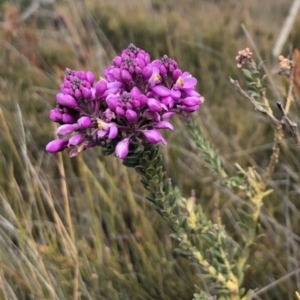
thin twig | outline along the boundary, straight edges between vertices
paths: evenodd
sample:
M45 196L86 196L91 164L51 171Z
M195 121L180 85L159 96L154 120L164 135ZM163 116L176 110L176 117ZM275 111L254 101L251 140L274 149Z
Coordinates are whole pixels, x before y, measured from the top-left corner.
M256 296L261 294L265 292L271 288L275 288L273 287L280 283L281 283L289 278L294 275L295 275L300 272L300 267L292 272L274 281L268 285L255 292L254 291L253 297L257 298L256 297Z
M289 82L289 87L288 94L286 99L285 108L284 110L285 114L288 114L290 107L291 102L293 98L294 80L294 65L295 64L291 63L290 75Z
M297 131L297 124L291 121L285 112L285 110L281 102L277 102L277 105L280 110L281 111L283 116L281 122L282 125L285 130L293 137L299 147L300 145L300 138Z
M237 80L233 80L233 79L229 77L230 82L236 87L237 91L241 94L251 102L255 108L257 110L268 117L273 124L278 127L279 126L281 126L281 122L278 120L264 108L259 104L258 104L256 100L245 92L240 86Z
M280 151L280 147L279 147L282 140L283 136L282 126L278 126L275 130L274 128L275 133L274 144L272 149L272 153L269 164L263 176L262 177L262 186L264 189L268 181L271 177L274 171L276 164L277 164Z

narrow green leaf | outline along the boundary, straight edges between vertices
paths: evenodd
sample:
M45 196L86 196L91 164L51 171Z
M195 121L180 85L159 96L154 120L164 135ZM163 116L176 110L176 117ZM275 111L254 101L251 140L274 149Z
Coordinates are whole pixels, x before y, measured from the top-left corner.
M249 79L253 80L253 77L251 71L250 71L247 69L242 69L242 71L245 77Z

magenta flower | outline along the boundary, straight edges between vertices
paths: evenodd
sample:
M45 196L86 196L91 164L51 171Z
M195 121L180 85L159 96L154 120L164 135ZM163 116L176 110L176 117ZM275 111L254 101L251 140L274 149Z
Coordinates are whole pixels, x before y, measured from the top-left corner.
M118 134L118 126L114 123L113 122L107 123L101 120L98 120L98 126L99 130L97 131L97 135L99 139L103 139L103 138L107 137L110 139L114 139Z
M197 82L196 78L192 77L190 73L186 72L185 72L180 76L179 76L174 86L175 91L176 89L180 89L185 90L190 89L194 89L197 83Z
M150 143L155 144L159 143L166 144L166 140L162 137L161 130L173 130L173 125L166 120L177 114L186 116L199 108L202 102L201 96L195 89L197 81L192 75L179 69L176 61L165 55L160 59L151 60L148 53L130 43L128 48L124 49L103 72L103 76L95 83L95 75L90 71L85 72L77 70L66 69L63 82L60 86L60 92L56 96L56 107L50 110L50 119L60 125L56 132L61 138L51 142L46 146L46 152L55 153L70 147L70 157L76 156L85 149L97 146L108 149L110 154L114 150L116 156L122 159L128 155L130 146L134 150L142 144Z

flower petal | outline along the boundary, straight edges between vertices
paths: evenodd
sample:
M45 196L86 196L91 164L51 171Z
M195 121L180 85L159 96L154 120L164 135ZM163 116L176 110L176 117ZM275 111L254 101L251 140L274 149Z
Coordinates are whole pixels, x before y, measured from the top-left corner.
M84 139L84 135L82 134L77 134L73 136L69 139L68 147L69 145L69 147L72 146L76 146L80 144L83 140Z
M159 96L164 97L168 96L172 93L171 92L167 87L160 85L156 85L158 86L154 86L152 89L153 92Z
M129 138L126 138L122 140L117 144L115 151L115 155L119 158L122 159L126 157L128 155L129 149Z
M98 129L100 130L97 131L97 135L98 139L101 139L107 135L107 131L103 130Z
M78 125L76 124L66 124L62 125L57 129L56 134L59 135L65 135L69 134L78 129Z
M161 103L157 100L153 98L149 98L151 99L148 99L147 103L148 107L151 112L157 112L161 110Z
M118 134L118 127L114 124L110 127L108 137L110 139L114 139Z
M184 98L181 102L180 100L180 105L182 105L190 107L197 105L201 104L200 103L200 98L196 97L186 97L188 98Z
M166 140L163 137L160 132L156 129L152 129L150 130L146 130L143 132L146 138L150 143L155 144L161 142L164 144L167 144Z
M153 126L156 128L161 129L168 129L172 131L174 128L172 124L166 121L161 121L157 123Z
M163 119L167 119L170 118L175 115L175 112L167 112L163 114L162 117Z

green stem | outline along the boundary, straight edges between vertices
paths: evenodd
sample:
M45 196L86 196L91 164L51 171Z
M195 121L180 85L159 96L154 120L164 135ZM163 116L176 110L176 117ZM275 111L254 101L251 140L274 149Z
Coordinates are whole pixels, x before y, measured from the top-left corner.
M201 127L196 125L194 119L191 118L188 122L183 122L189 134L196 145L197 148L201 157L205 162L208 167L215 173L219 175L224 179L228 178L228 177L224 162L220 156L215 150L212 146L210 142L207 138Z
M132 155L123 161L126 166L134 166L136 171L142 176L141 181L143 185L149 192L147 199L153 203L157 211L165 220L174 233L173 236L178 240L180 249L177 251L182 255L198 263L213 281L217 281L221 287L227 289L232 296L232 299L239 299L239 291L238 280L232 270L234 267L227 260L225 246L234 242L226 234L224 228L210 222L202 212L201 206L195 204L192 198L187 200L181 196L178 189L172 185L171 180L166 177L166 174L162 166L162 157L158 153L158 147L148 143L143 151L136 155ZM221 262L213 258L207 259L205 250L213 250L219 253L218 257L222 259ZM222 264L222 271L218 270ZM228 247L236 247L235 244ZM202 249L205 245L206 249Z

